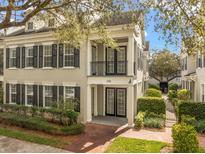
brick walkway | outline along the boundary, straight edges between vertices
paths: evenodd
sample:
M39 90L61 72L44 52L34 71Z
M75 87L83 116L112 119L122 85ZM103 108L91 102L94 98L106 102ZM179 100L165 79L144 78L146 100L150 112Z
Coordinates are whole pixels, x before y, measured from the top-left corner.
M12 138L1 136L0 137L0 153L68 153L69 151L52 147L44 145L42 145L34 143L24 141Z

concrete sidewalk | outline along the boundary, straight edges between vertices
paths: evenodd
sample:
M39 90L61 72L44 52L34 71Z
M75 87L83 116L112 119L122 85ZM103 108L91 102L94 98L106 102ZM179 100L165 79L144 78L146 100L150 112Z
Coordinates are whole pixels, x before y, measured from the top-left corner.
M42 145L34 143L23 141L17 139L1 136L0 137L0 153L68 153L70 152L62 149L60 149L44 145Z

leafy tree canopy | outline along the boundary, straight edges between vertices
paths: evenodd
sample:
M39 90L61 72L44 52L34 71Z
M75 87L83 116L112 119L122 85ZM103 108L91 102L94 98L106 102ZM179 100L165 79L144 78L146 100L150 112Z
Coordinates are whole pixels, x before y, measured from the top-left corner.
M204 52L205 36L205 0L142 0L140 6L149 12L150 10L155 11L156 14L153 16L155 23L155 31L156 31L162 34L161 36L169 43L173 43L177 44L181 42L179 42L179 38L183 39L182 40L183 52L187 52L189 54L195 54L197 51Z
M158 81L162 81L164 78L168 81L174 78L171 77L173 77L178 74L178 73L181 69L180 67L180 63L179 56L174 53L171 53L171 52L167 50L162 50L164 51L158 51L152 55L152 57L150 61L150 65L149 70L150 72L150 76L158 80Z

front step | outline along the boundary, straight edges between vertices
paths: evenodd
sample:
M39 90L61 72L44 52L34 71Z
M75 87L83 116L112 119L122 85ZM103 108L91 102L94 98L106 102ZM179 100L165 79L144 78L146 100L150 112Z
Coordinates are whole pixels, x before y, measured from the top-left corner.
M167 119L165 122L165 126L171 128L176 122L176 120L174 119Z

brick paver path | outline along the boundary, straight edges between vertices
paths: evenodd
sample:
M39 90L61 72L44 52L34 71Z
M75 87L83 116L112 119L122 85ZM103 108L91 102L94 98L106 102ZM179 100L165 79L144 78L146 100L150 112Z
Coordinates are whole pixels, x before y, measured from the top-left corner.
M24 141L12 138L1 136L0 137L0 153L68 153L69 151L52 147L44 145L42 145L34 143Z

